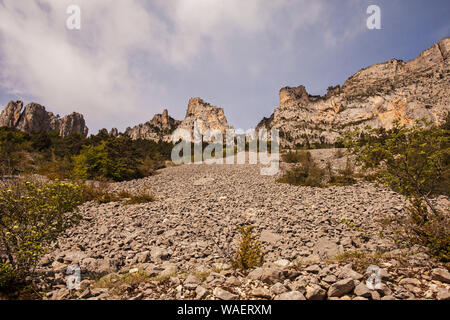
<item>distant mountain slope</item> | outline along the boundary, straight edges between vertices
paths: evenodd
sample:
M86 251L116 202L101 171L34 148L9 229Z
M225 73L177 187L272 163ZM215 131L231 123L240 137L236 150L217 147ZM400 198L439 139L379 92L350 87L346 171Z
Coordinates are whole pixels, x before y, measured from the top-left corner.
M416 59L406 62L394 59L383 63L373 65L358 72L349 78L342 87L330 87L326 96L310 96L302 85L296 88L287 87L280 90L280 107L276 109L270 118L265 118L258 124L257 129L265 128L269 129L274 128L280 130L280 140L282 145L287 146L303 145L307 143L334 143L343 131L356 127L372 126L389 128L395 119L407 125L421 118L426 118L438 124L443 122L450 109L450 70L449 66L450 46L450 38L445 38L420 54Z
M130 128L125 131L125 135L127 135L133 139L144 139L157 141L159 140L171 142L172 140L172 134L176 132L181 132L175 130L184 130L185 133L188 133L192 136L194 128L194 124L197 122L202 133L206 133L209 130L218 130L224 134L225 134L226 129L230 128L226 119L223 108L216 107L211 105L200 98L191 98L189 101L185 119L181 121L175 120L169 116L167 110L164 110L163 114L158 114L149 122ZM210 137L205 136L204 139L206 141L210 140ZM185 140L190 140L190 137L185 137Z
M23 101L10 101L0 115L0 127L7 127L31 133L57 131L60 135L65 137L72 133L78 133L87 137L88 131L83 115L75 112L62 118L46 111L45 107L35 103L31 103L23 107Z

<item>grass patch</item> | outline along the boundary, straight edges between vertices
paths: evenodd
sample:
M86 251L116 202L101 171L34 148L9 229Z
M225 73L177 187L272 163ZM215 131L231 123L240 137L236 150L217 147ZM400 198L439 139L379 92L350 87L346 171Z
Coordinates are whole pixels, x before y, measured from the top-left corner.
M148 203L152 202L156 200L155 196L145 192L142 192L142 193L134 195L131 195L128 200L125 201L124 204L127 205L141 204Z
M333 260L338 261L343 261L351 259L362 259L368 256L367 255L367 254L361 251L349 251L340 254L334 257Z
M323 181L326 174L325 169L320 168L314 161L310 152L304 152L295 154L302 154L302 156L298 158L299 162L298 161L299 166L297 166L292 169L287 171L284 176L277 180L277 182L282 183L287 183L293 185L300 186L323 187Z
M145 272L141 270L135 273L127 273L122 275L115 273L106 275L101 278L95 282L92 286L94 288L104 288L112 290L115 294L120 294L124 293L129 286L134 287L139 285L144 282L149 282L153 279Z
M340 254L332 258L332 261L337 262L352 263L352 268L357 272L364 274L370 265L378 265L385 259L391 257L382 252L376 252L372 254L360 251L349 251Z
M289 152L283 156L283 161L291 163L296 163L295 167L287 171L277 182L282 183L286 183L298 186L323 187L328 186L346 186L355 184L357 181L354 177L354 168L353 164L349 158L347 158L346 168L339 170L339 174L335 174L332 169L332 165L328 161L325 168L321 168L313 159L311 153L308 151L304 151L300 152Z
M355 177L355 173L354 166L350 158L348 156L346 160L346 165L344 169L338 171L339 174L334 174L331 167L331 163L329 162L328 161L326 169L328 172L329 179L328 183L329 185L338 186L347 186L355 184L358 181L353 177Z
M309 152L303 150L299 150L297 151L289 151L286 153L282 155L282 161L288 163L302 163L308 160L308 154Z
M95 201L100 204L104 204L113 202L117 202L125 200L123 204L128 205L139 204L152 202L156 200L155 196L147 192L143 191L139 193L135 194L131 193L127 191L123 190L119 192L111 192L107 190L107 186L102 183L97 187L89 185L84 186L83 197L85 202L88 201Z

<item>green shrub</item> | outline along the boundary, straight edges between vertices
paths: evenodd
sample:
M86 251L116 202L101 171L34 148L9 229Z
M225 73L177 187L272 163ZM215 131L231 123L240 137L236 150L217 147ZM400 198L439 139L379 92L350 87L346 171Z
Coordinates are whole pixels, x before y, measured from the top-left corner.
M341 186L345 186L352 185L356 183L356 179L354 177L355 175L353 163L349 157L347 157L346 162L346 166L344 169L337 171L340 173L337 175L333 174L331 170L329 168L329 182L327 182L331 185Z
M82 179L87 179L104 178L108 179L112 177L116 174L115 169L115 164L110 158L107 151L106 146L106 142L102 142L99 146L86 146L81 150L80 154L73 158L74 164L74 173L75 177Z
M416 244L423 245L429 248L432 255L439 260L446 262L450 262L450 217L448 213L440 212L436 215L432 214L421 198L415 198L410 200L410 205L406 208L409 215L406 219L396 219L401 232L398 232L396 236L396 240L403 243L405 240L409 240L411 243Z
M6 278L10 282L22 280L33 271L38 261L46 252L47 248L59 235L79 221L80 217L75 208L83 202L82 187L76 184L56 181L52 183L45 184L19 183L0 190L0 247L3 258L0 278L4 286Z
M297 150L299 151L290 151L282 155L282 161L283 161L287 163L303 163L308 160L308 157L310 157L310 153L302 150Z
M398 221L406 237L414 243L418 243L428 247L432 255L444 261L449 261L450 231L448 213L437 209L430 199L431 196L438 194L449 194L450 158L450 149L449 130L444 127L440 128L433 126L424 119L409 127L396 122L391 130L366 128L364 132L359 131L349 132L344 135L343 143L362 165L364 169L377 170L376 179L407 197L411 206L407 206L408 217Z
M306 152L300 159L299 165L286 172L284 176L277 180L277 182L290 184L295 185L307 186L316 187L322 187L324 178L326 173L325 169L320 168L315 162L312 157L310 152Z
M247 227L241 226L238 228L241 235L241 240L237 251L232 261L233 268L246 270L261 266L264 261L264 255L262 251L261 252L260 241L256 239L258 238L254 233L254 226L249 226Z
M146 192L141 192L141 193L133 195L130 196L128 200L125 201L125 205L141 204L155 201L155 196L150 194Z
M155 201L155 196L145 191L134 194L127 191L123 190L119 192L112 192L107 190L106 182L102 182L99 186L95 187L91 185L83 185L83 202L90 201L95 201L100 204L104 204L114 202L118 202L127 199L124 202L125 205L138 204L147 203Z
M61 137L58 132L26 133L4 127L0 127L0 174L6 175L25 174L32 174L36 173L47 176L51 179L68 179L73 178L120 181L140 178L151 175L157 170L164 167L165 161L170 160L173 145L169 143L144 140L132 140L126 136L112 137L103 129L96 135L92 135L88 138L74 133L66 137Z

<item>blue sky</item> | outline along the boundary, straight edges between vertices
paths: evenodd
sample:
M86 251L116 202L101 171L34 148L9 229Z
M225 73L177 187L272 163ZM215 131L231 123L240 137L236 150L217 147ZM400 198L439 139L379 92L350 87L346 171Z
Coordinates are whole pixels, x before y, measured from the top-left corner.
M148 0L113 1L109 0L48 0L32 1L0 0L0 104L4 105L10 100L34 101L44 105L52 112L63 115L75 111L83 113L92 134L103 128L117 127L121 130L149 120L166 107L175 119L184 118L189 98L198 96L214 105L224 107L229 123L237 128L246 129L256 125L264 116L269 116L278 105L278 92L281 87L304 85L310 94L324 94L328 86L341 84L351 75L364 67L394 58L410 60L439 40L450 35L450 0L388 0L384 1L346 0L335 1L279 0ZM71 4L80 5L82 26L80 31L66 29L66 9ZM381 30L370 30L366 28L367 7L374 4L381 8Z

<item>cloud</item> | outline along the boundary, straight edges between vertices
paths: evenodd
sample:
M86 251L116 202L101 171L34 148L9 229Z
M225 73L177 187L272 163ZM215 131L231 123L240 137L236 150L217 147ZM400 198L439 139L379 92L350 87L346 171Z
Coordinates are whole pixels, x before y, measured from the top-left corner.
M334 12L330 12L328 1L245 0L156 0L152 1L132 0L122 1L100 0L36 0L32 1L0 0L0 86L12 93L19 94L44 104L51 110L61 114L77 111L85 114L89 126L95 129L114 126L121 128L134 123L146 121L171 94L173 82L170 73L197 72L206 61L223 76L238 78L245 72L250 79L260 77L275 54L292 53L299 50L297 42L310 40L311 36L307 31L316 30L313 34L320 36L320 40L332 46L356 36L353 26L347 26L345 33L329 23ZM82 12L82 28L79 32L66 29L66 8L72 4L80 5ZM186 102L178 107L184 110Z

